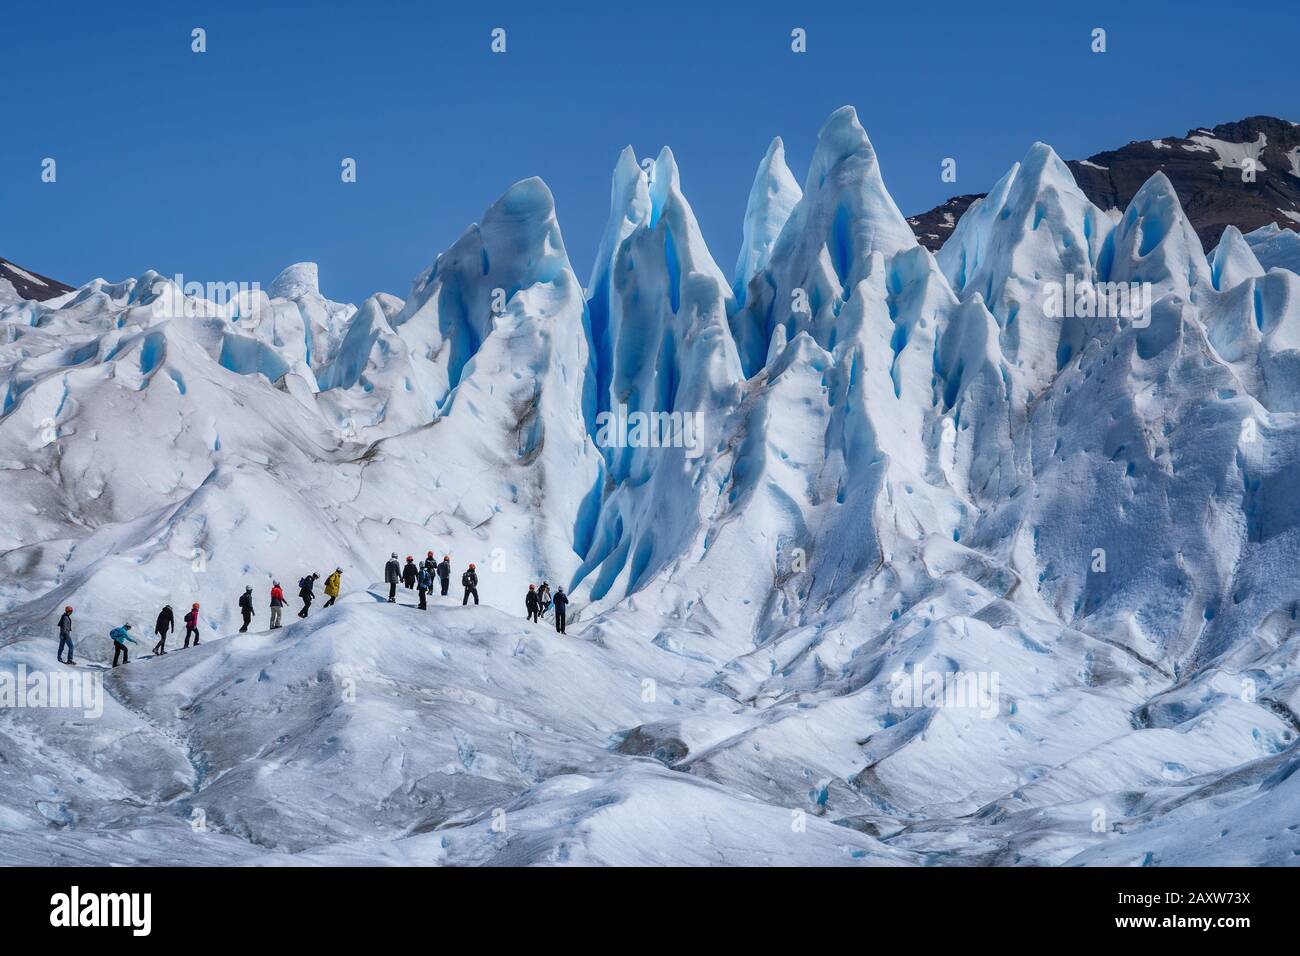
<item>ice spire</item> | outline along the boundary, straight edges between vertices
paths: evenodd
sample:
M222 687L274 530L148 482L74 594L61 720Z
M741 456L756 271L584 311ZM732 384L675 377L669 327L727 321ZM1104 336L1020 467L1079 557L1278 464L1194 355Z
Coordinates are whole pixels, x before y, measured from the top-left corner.
M852 107L836 110L821 129L804 189L772 249L762 282L746 288L746 307L734 316L732 326L746 374L751 376L764 364L776 325L785 325L785 339L791 342L799 331L808 331L823 349L833 345L835 319L848 294L866 276L872 252L889 259L901 251L918 246L914 234L885 188L873 148Z
M783 141L779 136L773 139L760 163L750 192L744 221L742 245L736 267L733 286L738 302L743 305L746 286L750 278L766 266L775 243L795 206L802 197L802 191L786 164Z
M1227 225L1218 244L1210 258L1211 277L1214 287L1220 291L1225 291L1234 287L1247 278L1263 276L1265 271L1260 264L1251 248L1235 225Z
M1163 172L1158 171L1149 178L1133 197L1122 219L1109 236L1099 264L1104 278L1111 282L1148 283L1155 287L1155 297L1169 291L1187 300L1211 286L1210 272L1198 236L1185 215L1172 184Z

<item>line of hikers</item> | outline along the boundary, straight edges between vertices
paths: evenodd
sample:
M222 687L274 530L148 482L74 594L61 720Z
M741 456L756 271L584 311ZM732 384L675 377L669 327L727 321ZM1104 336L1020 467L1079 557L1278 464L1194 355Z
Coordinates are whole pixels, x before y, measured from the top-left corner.
M397 553L393 551L385 569L385 582L389 584L388 603L395 603L398 583L419 591L419 609L427 610L427 595L433 591L436 579L444 597L448 592L451 569L449 555L444 555L441 562L435 560L433 552L429 551L424 561L417 567L412 556L407 556L404 568L399 562ZM530 583L524 601L530 622L539 622L543 614L553 607L556 631L566 633L566 612L569 599L561 585L553 595L547 582L543 581L540 588ZM58 622L59 644L56 656L60 664L75 665L72 635L73 606L66 606ZM109 635L114 644L113 667L129 662L128 644L139 644L131 635L132 624L126 623L111 630ZM165 605L157 617L154 630L158 640L153 649L154 656L165 655L167 637L176 630L172 605ZM273 580L270 595L270 630L282 627L282 611L287 602L280 581ZM299 580L299 597L304 603L297 617L306 619L315 596L314 588L320 574L313 572ZM186 627L184 648L200 644L198 621L200 603L194 602L183 620ZM475 563L470 563L460 579L464 592L462 606L467 605L470 597L479 605L478 580ZM253 588L249 584L239 598L238 604L242 619L241 633L247 632L254 614ZM342 569L337 567L326 579L323 589L328 599L322 607L334 605L340 593Z
M397 552L392 552L385 568L385 583L389 585L388 603L396 603L397 587L401 585L418 593L418 609L427 610L427 596L434 591L435 583L440 587L441 596L447 596L451 570L449 555L444 555L441 561L436 560L433 552L429 551L423 561L417 565L413 555L407 555L404 566L400 561ZM539 622L542 615L554 605L556 630L560 633L565 633L568 598L562 587L558 587L553 597L547 583L543 581L539 588L531 583L525 599L526 610L530 621ZM472 596L475 605L479 605L478 578L475 564L471 562L460 578L463 591L462 606L467 605Z
M75 647L72 637L72 606L66 606L58 622L59 644L56 656L60 664L75 665L73 657ZM175 617L172 605L163 606L156 619L154 632L158 639L152 650L155 656L165 655L167 638L175 631ZM140 644L131 636L132 624L126 623L109 631L114 645L113 667L129 662L128 644ZM282 586L278 580L273 580L270 596L270 630L281 628L282 612L287 603ZM184 649L201 644L198 623L200 603L195 601L182 620L186 627ZM297 615L306 619L314 596L314 586L320 575L314 572L299 580L299 596L304 605ZM243 622L238 631L246 633L255 614L252 586L247 586L237 601ZM342 569L337 567L326 579L324 590L328 598L324 607L333 605L340 593ZM64 660L65 647L67 656Z
M72 617L74 608L66 605L58 623L59 644L56 656L60 664L75 665L73 657L75 647L72 637ZM132 624L126 623L111 630L109 635L114 645L113 667L129 662L128 644L139 644L131 635ZM174 615L171 606L167 604L160 613L154 629L160 639L154 649L155 654L166 654L164 647L167 634L175 630ZM185 647L190 647L191 638L196 647L200 643L198 625L199 603L195 602L183 619L186 626ZM67 659L63 659L66 647Z
M396 603L396 592L399 584L403 584L408 589L419 589L419 609L427 610L427 595L433 591L436 581L440 586L440 594L445 597L448 593L451 571L450 557L445 554L440 562L435 560L433 551L428 551L425 560L418 565L409 554L404 567L399 562L397 552L393 552L385 567L385 581L389 586L388 603ZM462 578L462 585L467 589L462 604L466 604L471 593L478 605L477 576L474 563L470 563Z

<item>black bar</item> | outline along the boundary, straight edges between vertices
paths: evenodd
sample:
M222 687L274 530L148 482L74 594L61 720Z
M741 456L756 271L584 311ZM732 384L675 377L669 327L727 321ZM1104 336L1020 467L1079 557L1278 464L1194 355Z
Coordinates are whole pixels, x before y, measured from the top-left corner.
M507 936L538 940L561 919L571 933L630 931L645 924L667 930L687 919L726 924L729 945L750 936L761 943L775 924L787 931L817 934L816 926L839 932L914 936L915 942L1026 940L1022 933L1052 933L1042 940L1118 939L1183 940L1194 934L1229 943L1263 932L1292 932L1296 876L1294 869L877 868L839 869L551 870L269 867L265 868L35 868L0 870L0 907L7 933L61 936L76 932L79 940L160 941L188 944L272 940L289 933L295 943L340 941L340 935L381 933L391 940L399 932L481 933L494 943ZM98 894L149 894L148 935L138 934L144 907L127 911L115 897L123 925L114 927L56 926L60 893L69 905L74 885L82 902Z

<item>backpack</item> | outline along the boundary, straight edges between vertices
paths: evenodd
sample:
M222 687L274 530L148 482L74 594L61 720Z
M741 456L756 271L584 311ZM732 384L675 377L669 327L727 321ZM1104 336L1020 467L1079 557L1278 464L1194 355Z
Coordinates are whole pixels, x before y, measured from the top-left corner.
M307 576L300 580L299 584L301 591L310 591L312 588L312 582L309 576Z

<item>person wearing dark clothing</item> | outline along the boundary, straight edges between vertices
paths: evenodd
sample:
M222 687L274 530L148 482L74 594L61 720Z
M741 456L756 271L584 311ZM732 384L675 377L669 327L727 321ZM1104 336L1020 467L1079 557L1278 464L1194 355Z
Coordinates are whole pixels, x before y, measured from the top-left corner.
M161 610L158 616L155 627L155 632L159 639L153 650L153 654L158 655L166 654L165 643L169 632L174 632L174 616L172 607L168 605Z
M443 559L437 566L437 571L440 582L441 592L441 596L447 596L448 592L451 569L450 561L448 555L444 555Z
M437 576L437 562L432 551L429 551L421 565L428 569L431 575L435 577Z
M389 590L388 603L395 603L397 586L401 578L401 568L398 559L397 553L393 552L390 559L387 563L385 569L385 581L389 586Z
M476 605L479 605L479 596L477 590L477 585L478 581L475 566L472 562L462 576L462 585L465 590L462 605L466 605L472 593Z
M183 619L186 626L186 630L184 647L188 649L192 635L196 647L200 642L199 637L198 620L200 604L194 603L190 611Z
M297 615L301 618L307 618L310 605L314 599L314 584L320 575L313 573L300 580L300 590L299 595L303 602L303 607Z
M551 591L547 582L543 581L537 591L539 610L539 617L551 608L552 598Z
M418 569L414 561L412 556L408 556L403 570L402 577L406 589L413 589L417 583L418 575Z
M58 621L59 643L58 650L56 655L60 663L71 665L76 664L73 659L74 645L72 639L72 614L74 609L70 606L66 606L64 612ZM62 659L65 645L67 649L67 660Z
M555 592L553 599L553 604L555 611L555 625L558 633L565 633L566 623L566 610L569 599L562 587L558 587Z
M417 582L418 586L419 604L419 609L423 610L427 609L427 594L432 591L434 584L434 576L428 564L420 566Z
M251 619L254 615L253 602L253 594L251 586L246 586L246 590L239 598L239 607L243 620L243 624L239 630L242 633L247 632Z
M538 594L535 585L530 584L525 599L527 615L530 622L537 622L540 618L540 603Z
M110 636L114 643L114 656L111 666L115 667L119 665L119 656L122 663L129 663L129 656L127 646L127 642L134 644L139 643L130 636L131 625L127 623L121 627L115 628L110 632Z

